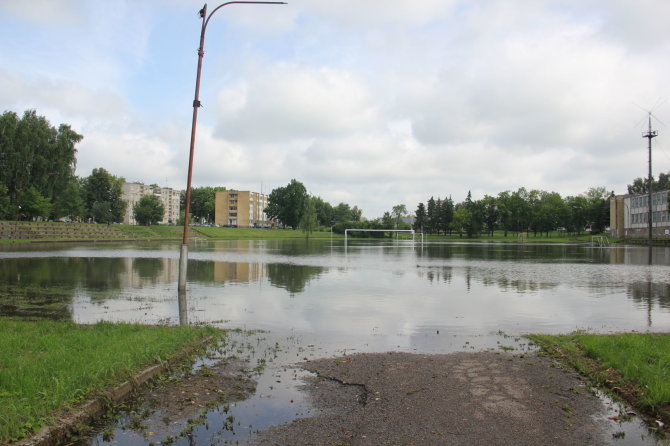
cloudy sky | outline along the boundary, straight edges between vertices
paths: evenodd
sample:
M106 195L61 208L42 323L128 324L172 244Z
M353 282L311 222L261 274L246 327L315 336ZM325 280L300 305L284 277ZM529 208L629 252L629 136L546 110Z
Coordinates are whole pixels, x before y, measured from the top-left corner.
M362 208L365 216L373 219L401 202L411 211L432 196L462 201L470 189L476 199L525 186L572 195L598 185L622 194L633 178L646 175L645 110L653 110L659 135L654 141L654 174L670 171L670 2L658 0L290 0L288 5L229 5L215 13L207 29L193 179L193 186L219 185L244 190L269 191L296 178L312 193L334 204L343 201ZM202 0L1 0L0 9L0 107L19 113L32 108L55 124L67 122L85 137L78 147L77 175L87 176L97 166L129 180L185 188L188 155Z

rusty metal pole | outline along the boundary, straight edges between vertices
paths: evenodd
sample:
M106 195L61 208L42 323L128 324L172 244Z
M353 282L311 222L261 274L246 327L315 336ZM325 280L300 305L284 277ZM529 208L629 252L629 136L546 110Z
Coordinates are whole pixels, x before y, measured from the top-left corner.
M188 258L188 226L190 210L190 205L193 162L198 109L201 105L199 96L202 62L204 54L204 43L206 27L213 14L218 10L223 7L230 4L287 4L283 2L248 1L232 1L221 4L217 7L207 16L207 5L206 3L200 11L202 22L200 40L200 44L198 50L198 61L196 79L195 92L193 104L193 112L191 132L187 185L185 200L184 224L182 245L180 251L179 271L178 280L178 291L185 291L186 287L186 278Z

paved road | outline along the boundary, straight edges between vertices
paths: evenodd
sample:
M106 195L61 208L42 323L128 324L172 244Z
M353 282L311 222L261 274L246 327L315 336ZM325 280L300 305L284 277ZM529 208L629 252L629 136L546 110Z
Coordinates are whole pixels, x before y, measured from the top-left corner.
M440 355L422 355L403 353L364 354L310 361L298 365L318 374L306 387L315 405L322 409L321 415L297 420L287 425L275 427L261 433L254 444L261 445L376 445L590 445L611 444L612 436L605 431L607 423L600 400L588 391L588 386L574 373L553 366L551 359L533 354L518 355L490 352Z

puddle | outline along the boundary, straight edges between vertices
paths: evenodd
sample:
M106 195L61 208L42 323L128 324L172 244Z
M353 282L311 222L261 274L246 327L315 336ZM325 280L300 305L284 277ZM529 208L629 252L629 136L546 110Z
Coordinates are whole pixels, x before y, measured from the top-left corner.
M223 357L235 356L244 361L256 389L246 399L200 408L187 417L168 420L160 409L155 409L133 425L133 418L138 414L126 414L81 444L96 445L149 445L153 444L196 445L225 444L246 445L256 432L301 418L318 415L319 411L310 404L307 394L301 390L306 379L314 375L292 365L306 360L366 352L395 351L430 353L489 350L519 354L533 353L536 349L524 337L507 335L501 332L486 335L464 336L445 335L437 330L426 329L422 336L417 336L412 344L398 342L395 346L379 345L379 339L372 335L367 342L352 343L354 348L344 349L338 348L342 340L316 339L311 335L292 333L282 336L267 332L232 331L224 348L198 360L191 369L196 372L216 366ZM634 415L621 420L612 418L631 411L599 391L598 396L603 402L604 411L599 420L607 426L607 435L611 436L611 445L659 445L653 432L648 429L642 419Z

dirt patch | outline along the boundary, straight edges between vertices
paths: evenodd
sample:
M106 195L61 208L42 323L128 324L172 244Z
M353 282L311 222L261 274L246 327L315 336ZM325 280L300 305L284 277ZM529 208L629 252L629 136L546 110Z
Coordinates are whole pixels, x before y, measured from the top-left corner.
M317 417L299 419L289 424L272 428L260 433L254 441L254 445L438 445L505 444L528 445L546 444L565 445L596 445L609 443L602 418L602 405L599 399L588 391L588 387L576 373L555 367L551 359L530 354L518 355L484 352L440 355L421 355L402 353L363 354L331 359L321 359L298 364L319 376L307 384L313 403L325 410Z

